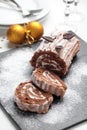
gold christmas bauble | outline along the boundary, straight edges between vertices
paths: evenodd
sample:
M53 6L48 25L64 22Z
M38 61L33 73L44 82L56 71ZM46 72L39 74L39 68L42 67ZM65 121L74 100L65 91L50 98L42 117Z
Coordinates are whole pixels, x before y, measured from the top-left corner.
M7 31L7 38L11 43L18 44L22 44L24 42L25 38L25 28L22 26L18 24L14 25L11 25Z
M28 32L32 38L34 38L35 41L39 40L42 36L44 32L44 30L43 26L40 22L34 21L30 22L26 25L26 34Z

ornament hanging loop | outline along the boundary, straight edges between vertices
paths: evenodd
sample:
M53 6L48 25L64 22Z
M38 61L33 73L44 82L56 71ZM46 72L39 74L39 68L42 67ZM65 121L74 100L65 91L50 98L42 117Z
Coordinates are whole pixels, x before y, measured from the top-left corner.
M31 36L31 32L32 31L28 30L26 32L26 42L31 45L31 43L32 45L35 41L34 37Z

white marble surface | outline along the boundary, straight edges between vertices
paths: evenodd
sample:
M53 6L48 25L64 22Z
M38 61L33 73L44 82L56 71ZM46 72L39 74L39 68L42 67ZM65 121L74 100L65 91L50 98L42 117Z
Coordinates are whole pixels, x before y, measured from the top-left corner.
M48 16L42 21L41 22L43 23L45 32L43 33L48 34L53 30L55 29L53 28L58 28L60 30L59 26L63 21L64 6L65 6L63 2L61 1L63 0L48 0L50 1L48 7L50 7L50 12ZM77 29L75 30L76 34L80 37L85 41L87 42L87 0L80 0L80 2L78 6L78 10L84 14L84 19L82 21L75 23L74 23ZM19 129L9 117L1 107L0 108L0 130L7 130L5 129L12 130L19 130ZM0 26L0 52L3 52L8 50L14 47L15 47L15 46L9 43L8 43L6 39L4 39L6 35L6 32L8 27L4 27ZM72 130L87 130L87 121L84 122L79 124L69 129ZM71 9L73 9L74 8L72 4Z

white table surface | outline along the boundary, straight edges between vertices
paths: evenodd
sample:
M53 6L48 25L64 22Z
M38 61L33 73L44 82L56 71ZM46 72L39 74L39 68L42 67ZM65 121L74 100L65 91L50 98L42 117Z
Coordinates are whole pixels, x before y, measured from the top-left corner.
M65 8L64 2L63 4L62 0L48 0L50 1L48 7L50 7L50 12L48 16L42 21L44 27L45 33L45 34L49 34L53 29L54 31L54 28L58 28L60 31L59 25L63 20L64 6ZM81 21L77 23L75 23L75 25L77 28L77 30L75 30L76 34L80 37L85 41L87 42L87 0L80 0L80 2L78 6L78 10L84 14L84 19ZM19 130L19 128L15 125L14 121L11 120L4 110L0 107L0 130ZM79 124L69 129L70 130L87 130L87 121L84 122ZM10 45L9 47L8 44L5 40L5 42L1 42L0 40L0 52L3 52L8 50L14 47L15 46ZM4 27L0 26L0 39L3 39L3 36L6 36L6 32L8 27L7 28L3 26ZM71 9L73 9L73 5L72 4Z

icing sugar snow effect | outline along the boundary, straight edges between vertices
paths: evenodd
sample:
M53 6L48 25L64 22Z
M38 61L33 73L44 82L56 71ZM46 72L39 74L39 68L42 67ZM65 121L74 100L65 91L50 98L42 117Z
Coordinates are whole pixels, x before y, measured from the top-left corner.
M14 108L12 100L15 88L21 81L24 81L30 77L30 70L32 73L31 66L29 66L29 59L30 59L33 52L33 50L29 51L27 48L25 52L25 50L21 49L13 53L6 55L6 57L0 59L0 67L1 71L0 80L1 80L0 85L0 91L1 99L6 107L7 111L8 109L10 114L14 116L15 120L17 117L20 121L19 123L23 122L25 119L26 123L28 118L30 122L30 120L29 117L23 117L23 119L18 115L17 114ZM37 120L33 118L36 118L39 121L49 124L63 123L67 120L72 119L75 110L74 109L76 106L78 109L79 105L77 104L81 104L83 101L83 100L77 88L82 81L84 76L86 77L87 75L87 65L85 62L81 62L80 60L80 62L72 64L71 69L70 75L67 76L64 80L68 87L68 88L64 96L63 101L59 101L55 103L55 100L53 103L47 114L38 114L36 117L32 118L33 122L34 122ZM76 89L72 88L75 86ZM16 114L16 115L14 114L15 112ZM28 125L30 124L28 123L27 123ZM10 103L7 102L9 101ZM23 126L25 127L24 124ZM10 82L10 86L9 84ZM37 123L36 124L37 126Z
M54 124L58 122L64 122L64 120L69 120L69 117L70 119L73 115L74 109L77 105L78 106L79 103L82 103L82 99L80 94L76 90L75 91L73 87L75 86L75 87L77 86L78 88L79 84L80 83L81 83L83 79L81 79L85 76L87 76L87 64L84 62L80 62L78 63L74 63L76 64L72 65L72 70L70 74L67 78L64 79L68 87L67 91L66 92L64 97L64 101L62 102L59 101L57 104L53 104L50 110L47 114L43 115L40 116L40 114L37 118L41 121L47 123Z
M31 59L32 49L31 50L31 54L27 48L26 51L22 49L20 50L16 51L13 53L5 55L7 56L3 58L5 59L1 59L0 62L1 63L0 66L1 71L0 78L1 82L0 83L1 88L0 86L0 95L2 95L1 97L5 98L5 96L7 101L10 97L14 96L11 94L13 94L16 86L17 85L21 82L28 80L29 76L27 78L26 74L27 76L29 72L30 74L29 68L30 70L29 61L30 57Z
M83 62L79 62L81 63L77 63L74 65L72 65L72 71L69 76L65 79L65 82L69 85L70 84L77 85L81 82L83 77L86 76L87 76L87 63Z
M76 105L79 105L77 104L82 102L82 100L78 93L74 90L68 89L66 92L65 96L64 97L64 101L62 102L58 102L57 104L53 104L51 108L47 114L43 115L38 115L37 118L39 120L46 123L51 124L56 124L58 122L64 122L64 120L67 120L72 117L73 114L71 113L74 111L72 111Z

